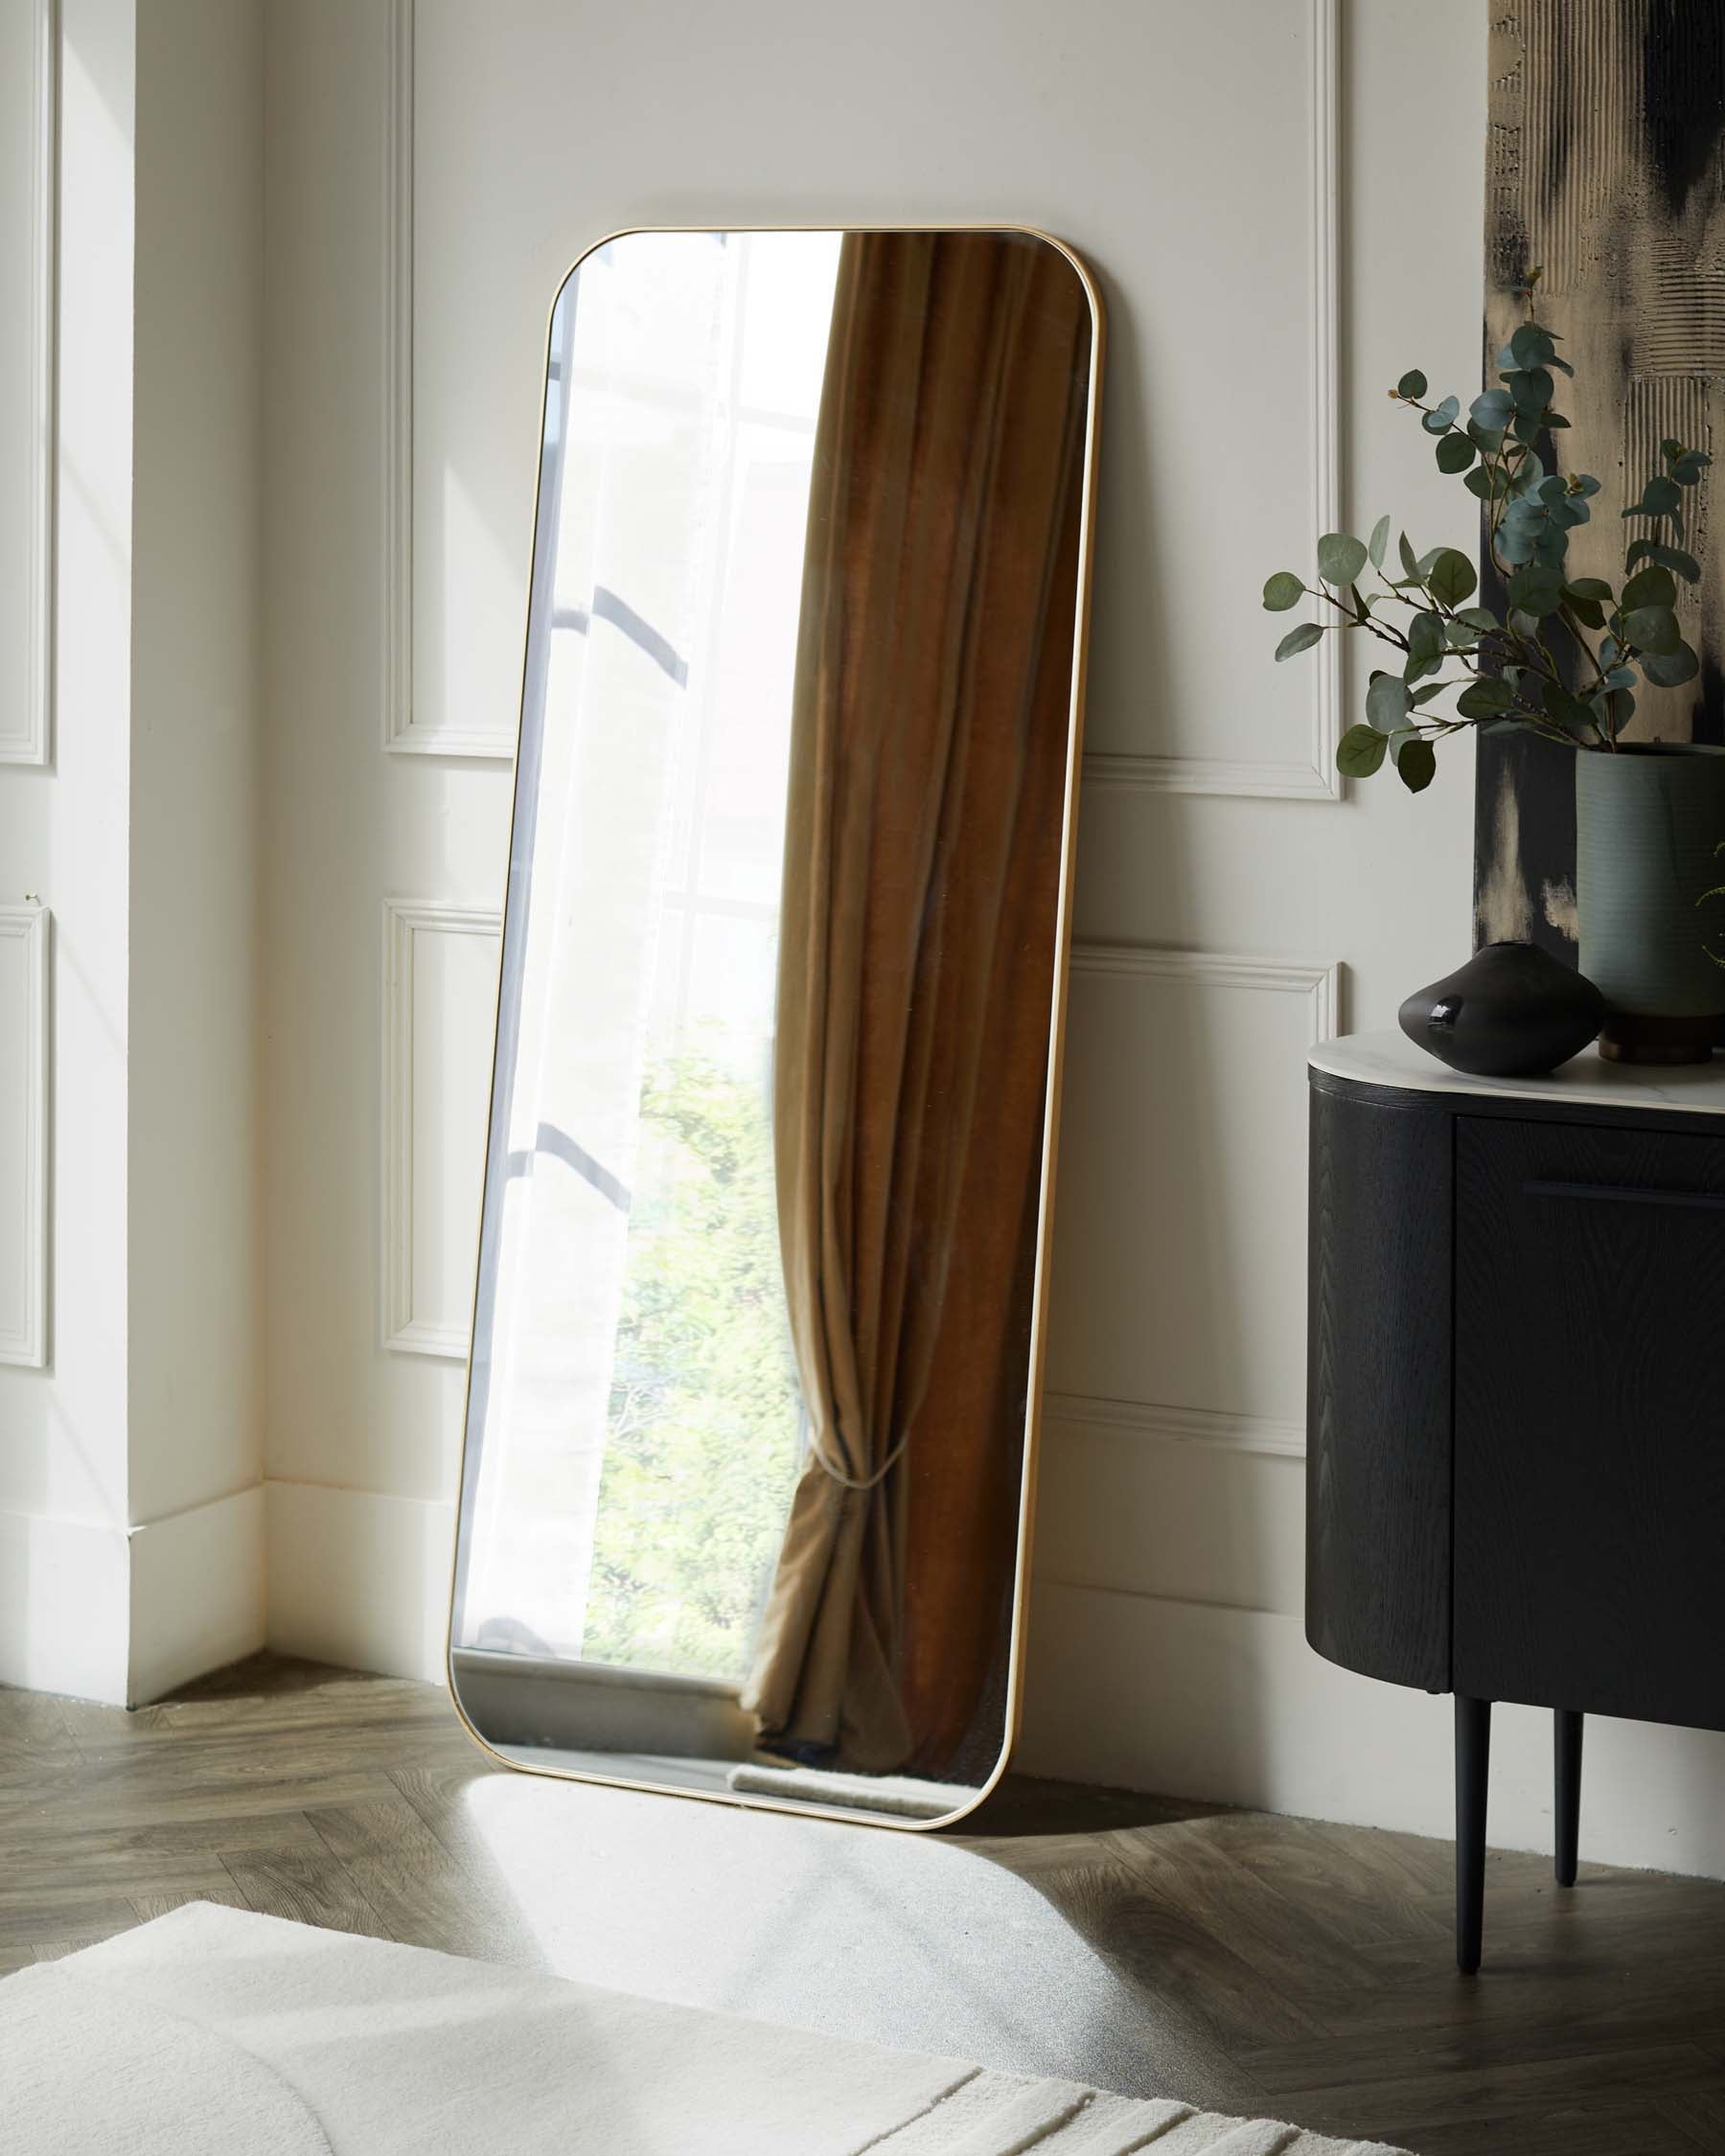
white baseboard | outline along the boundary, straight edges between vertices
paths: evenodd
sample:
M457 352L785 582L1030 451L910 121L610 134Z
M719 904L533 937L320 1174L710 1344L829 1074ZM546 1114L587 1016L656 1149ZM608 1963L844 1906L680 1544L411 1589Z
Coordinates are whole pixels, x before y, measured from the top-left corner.
M263 1495L254 1487L136 1527L0 1510L0 1683L123 1706L144 1704L197 1676L254 1651L264 1643Z
M454 1504L278 1479L266 1482L268 1644L281 1651L349 1667L442 1682L454 1517Z
M1450 1838L1453 1832L1452 1701L1354 1676L1326 1663L1307 1646L1300 1617L1040 1582L1033 1588L1024 1734L1015 1763L1030 1773ZM1596 1718L1588 1724L1582 1816L1582 1859L1725 1879L1725 1734ZM1489 1837L1494 1846L1541 1850L1552 1848L1551 1715L1543 1709L1501 1705L1494 1713Z
M145 1704L203 1674L257 1651L265 1642L264 1503L262 1486L256 1485L130 1530L129 1704Z
M129 1560L126 1531L119 1525L0 1509L0 1684L90 1699L118 1706L126 1704Z

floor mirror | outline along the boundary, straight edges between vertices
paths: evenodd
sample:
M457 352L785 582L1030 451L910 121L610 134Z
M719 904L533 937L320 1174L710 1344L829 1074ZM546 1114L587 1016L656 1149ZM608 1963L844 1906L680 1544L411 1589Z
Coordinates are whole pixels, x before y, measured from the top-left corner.
M1004 1771L1020 1705L1080 734L1102 322L1095 284L1070 248L1027 228L631 231L591 249L566 277L551 317L449 1640L452 1695L477 1740L520 1768L918 1827L962 1817Z

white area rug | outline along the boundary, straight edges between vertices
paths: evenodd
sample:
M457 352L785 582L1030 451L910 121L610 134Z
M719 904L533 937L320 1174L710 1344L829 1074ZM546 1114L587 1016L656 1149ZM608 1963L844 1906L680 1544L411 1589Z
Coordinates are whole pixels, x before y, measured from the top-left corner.
M0 2145L12 2156L1397 2156L1376 2145L1330 2140L1267 2122L1228 2120L1166 2100L1142 2101L643 1999L203 1904L192 1904L137 1931L0 1983Z

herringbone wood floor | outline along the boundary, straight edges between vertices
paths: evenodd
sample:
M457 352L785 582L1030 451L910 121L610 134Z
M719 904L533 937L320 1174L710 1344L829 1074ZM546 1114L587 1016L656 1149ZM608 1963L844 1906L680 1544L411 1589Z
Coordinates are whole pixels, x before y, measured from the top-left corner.
M1545 1859L1494 1854L1488 1892L1486 1973L1470 1983L1450 1962L1450 1846L1417 1838L1026 1782L1010 1784L965 1837L911 1836L497 1773L465 1738L438 1689L262 1657L137 1714L0 1690L0 1970L70 1951L197 1896L698 2004L965 2056L1406 2144L1422 2156L1684 2156L1725 2148L1725 1887L1584 1866L1579 1890L1558 1893Z

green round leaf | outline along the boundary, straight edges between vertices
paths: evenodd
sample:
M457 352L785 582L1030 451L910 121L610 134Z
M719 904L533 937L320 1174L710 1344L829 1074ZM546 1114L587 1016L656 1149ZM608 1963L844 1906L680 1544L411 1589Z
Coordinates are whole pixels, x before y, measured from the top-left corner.
M1441 433L1447 431L1457 419L1460 411L1459 398L1452 395L1444 399L1430 411L1422 415L1421 424L1427 432Z
M1472 681L1457 700L1456 711L1458 716L1466 719L1486 719L1502 715L1510 708L1513 700L1508 685L1499 678L1488 677Z
M1438 470L1448 475L1455 475L1466 470L1474 462L1477 452L1475 445L1466 435L1453 432L1442 437L1436 446L1436 460Z
M1352 585L1366 566L1368 557L1367 545L1346 533L1334 532L1321 538L1318 544L1317 557L1320 576L1325 583L1342 587Z
M1431 783L1436 771L1435 750L1430 741L1420 736L1410 736L1403 739L1395 752L1395 765L1398 775L1410 791L1415 792L1422 791Z
M1668 568L1656 565L1644 568L1626 583L1622 591L1621 604L1624 612L1646 608L1673 608L1676 600L1675 579Z
M1674 654L1682 640L1675 614L1668 606L1650 606L1626 611L1623 617L1623 631L1626 641L1640 652L1659 656Z
M1280 571L1273 574L1264 584L1262 602L1266 610L1276 611L1287 610L1299 603L1305 591L1301 579L1292 572Z
M1680 487L1668 478L1655 477L1647 481L1640 501L1622 513L1625 517L1639 516L1662 516L1670 515L1680 508L1682 495Z
M1401 679L1386 674L1378 674L1371 680L1366 697L1366 709L1370 725L1382 734L1396 732L1405 724L1411 702L1409 690Z
M1606 581L1597 578L1583 577L1570 581L1565 587L1566 596L1610 603L1614 596L1612 586Z
M1374 526L1368 542L1368 554L1372 567L1381 569L1386 556L1391 526L1391 517L1387 515L1380 518Z
M1428 386L1426 375L1417 370L1411 370L1400 377L1395 394L1404 399L1420 399L1425 396Z
M1643 538L1633 542L1627 552L1626 561L1631 565L1643 559L1657 562L1691 584L1698 583L1700 576L1700 565L1693 556L1685 551L1665 545L1649 538Z
M1319 624L1307 622L1300 625L1283 636L1275 651L1275 659L1279 662L1309 649L1321 641L1324 630Z
M1668 654L1644 654L1639 662L1643 673L1650 683L1663 687L1676 687L1693 679L1699 672L1699 662L1696 654L1687 643L1679 642L1674 651Z
M1388 737L1368 725L1354 725L1343 734L1337 749L1337 767L1346 776L1368 777L1382 766L1388 747Z
M1410 663L1421 665L1441 657L1446 646L1442 617L1429 610L1415 613L1407 626Z
M1477 576L1473 563L1459 550L1451 548L1440 552L1427 574L1427 586L1433 597L1442 605L1453 608L1465 602L1476 589Z
M1508 596L1515 610L1537 619L1556 612L1562 604L1563 581L1560 572L1545 563L1534 561L1518 569L1508 582Z

